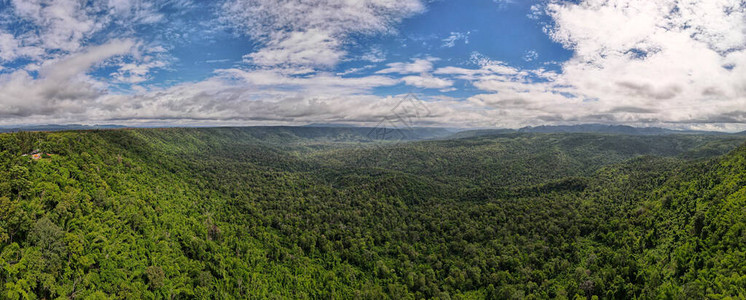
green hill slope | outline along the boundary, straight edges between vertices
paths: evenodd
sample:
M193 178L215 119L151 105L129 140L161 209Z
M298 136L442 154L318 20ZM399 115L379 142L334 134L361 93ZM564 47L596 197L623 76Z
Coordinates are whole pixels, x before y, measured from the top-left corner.
M41 133L0 134L0 275L0 299L134 299L359 298L363 299L576 297L627 298L744 297L746 226L743 211L746 152L742 137L682 135L658 136L511 133L462 139L410 142L384 141L379 143L357 140L362 132L341 128L288 128L139 129ZM38 161L24 155L37 149L44 154Z

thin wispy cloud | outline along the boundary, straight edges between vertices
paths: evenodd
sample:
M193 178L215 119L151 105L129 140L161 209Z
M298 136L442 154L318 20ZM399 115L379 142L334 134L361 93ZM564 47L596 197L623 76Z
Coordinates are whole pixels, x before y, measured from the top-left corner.
M463 41L464 45L469 43L469 38L470 32L463 33L459 32L452 32L448 37L442 40L443 44L442 43L442 47L445 47L450 48L456 46L456 42Z

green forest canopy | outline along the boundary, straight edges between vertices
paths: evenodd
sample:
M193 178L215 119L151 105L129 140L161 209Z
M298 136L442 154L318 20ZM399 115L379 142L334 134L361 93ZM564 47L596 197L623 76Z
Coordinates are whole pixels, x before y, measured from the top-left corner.
M0 299L238 299L257 298L374 299L639 298L746 298L746 149L743 136L690 135L631 135L576 133L507 133L435 140L369 142L359 129L273 127L265 128L203 128L133 129L0 134ZM27 155L36 149L43 155L38 161ZM429 132L422 137L434 137L443 132Z

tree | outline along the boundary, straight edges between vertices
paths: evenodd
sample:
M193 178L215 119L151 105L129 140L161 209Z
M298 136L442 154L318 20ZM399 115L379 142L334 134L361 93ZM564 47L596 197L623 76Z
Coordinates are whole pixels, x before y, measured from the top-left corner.
M45 217L38 220L29 232L28 240L33 245L39 247L42 257L46 262L45 266L47 271L54 273L61 269L65 259L67 256L67 250L64 241L64 232L48 218Z
M155 290L159 289L164 286L164 282L165 278L164 270L159 266L149 266L146 270L146 275L148 280L149 286L151 290Z
M21 199L22 193L27 191L31 184L28 179L29 175L29 171L26 167L18 165L13 165L10 169L10 179L11 193L19 196L17 197Z

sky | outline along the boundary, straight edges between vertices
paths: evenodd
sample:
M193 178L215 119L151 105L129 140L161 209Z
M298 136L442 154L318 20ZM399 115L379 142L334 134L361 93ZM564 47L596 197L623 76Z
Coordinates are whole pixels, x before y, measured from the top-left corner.
M402 103L409 105L406 125L475 128L516 128L525 126L593 123L727 131L746 130L746 2L737 0L287 0L0 0L0 125L57 124L113 124L145 126L300 125L326 123L372 126L402 115Z

